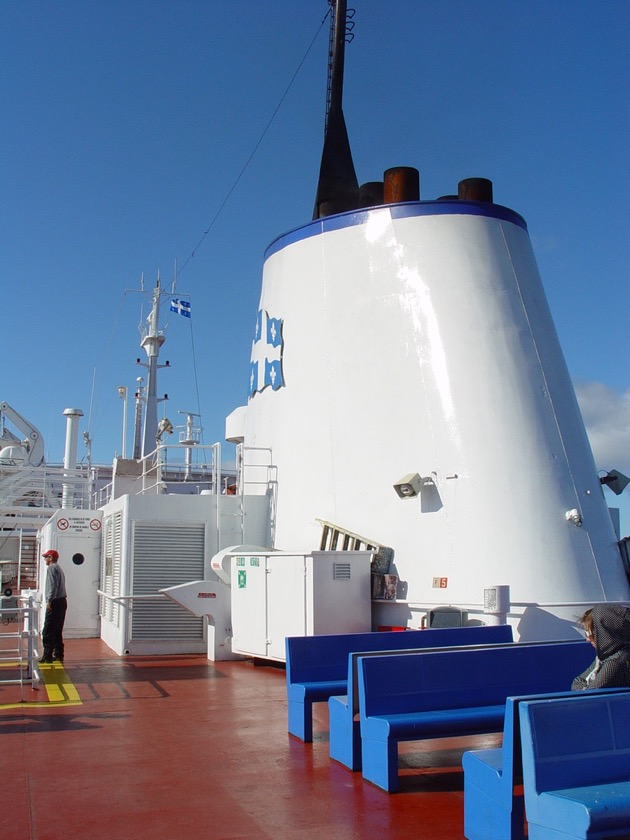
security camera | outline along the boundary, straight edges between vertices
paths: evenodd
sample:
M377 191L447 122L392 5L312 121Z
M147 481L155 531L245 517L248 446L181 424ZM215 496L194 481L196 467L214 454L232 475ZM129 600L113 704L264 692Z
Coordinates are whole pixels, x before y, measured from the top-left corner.
M416 496L420 493L423 482L422 477L417 473L412 473L405 476L398 481L394 483L393 487L399 497L403 499L408 498L412 498Z

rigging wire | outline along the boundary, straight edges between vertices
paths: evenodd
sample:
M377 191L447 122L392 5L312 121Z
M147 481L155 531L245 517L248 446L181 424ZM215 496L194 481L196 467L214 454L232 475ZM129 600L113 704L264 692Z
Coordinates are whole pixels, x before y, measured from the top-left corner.
M326 21L332 12L330 6L318 28L270 117L252 151L248 157L203 234L181 267L175 269L175 278L177 278L195 256L197 251L203 244L224 209L254 157L282 106L301 69L309 55ZM195 346L192 318L190 318L190 330L194 379L198 413L201 417L201 410ZM99 395L94 381L90 411L90 421L91 423L92 407L96 410L98 403ZM111 349L120 315L120 309L116 317L109 343L109 349ZM144 277L142 277L142 286L144 289ZM170 293L174 293L175 284ZM143 314L141 309L141 323ZM190 298L190 294L185 296Z
M222 212L254 157L286 98L295 80L312 49L327 19L331 13L331 9L329 8L291 78L279 101L254 147L220 205L210 223L186 260L176 271L177 278L195 256L197 251L202 245ZM201 406L193 325L191 317L190 322L190 333L192 353L193 373L198 413L201 417ZM200 432L203 444L203 426Z
M331 12L330 7L322 20L302 59L299 63L292 77L254 147L227 193L207 228L192 251L179 270L179 274L195 256L196 252L202 245L213 227L250 164L280 109L319 35L319 34Z
M115 314L109 338L105 346L102 354L102 358L105 362L105 371L108 367L107 361L112 358L114 344L122 317L125 295L122 295L119 301L119 305ZM99 410L100 392L96 374L97 368L95 365L93 375L92 392L90 402L88 434L91 430L92 420L93 414L95 418L95 432L99 431L101 420L100 412Z
M197 370L196 354L195 347L193 325L191 316L190 323L190 332L192 352L193 372L197 405L197 413L201 419L201 408ZM201 426L200 433L200 439L202 446L204 443L203 430L203 426Z

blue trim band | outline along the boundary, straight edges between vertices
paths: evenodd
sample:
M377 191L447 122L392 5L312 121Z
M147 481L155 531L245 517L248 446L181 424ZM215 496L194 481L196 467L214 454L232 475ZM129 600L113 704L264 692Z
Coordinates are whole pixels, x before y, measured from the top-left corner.
M421 216L444 215L470 215L494 218L513 223L527 231L527 225L522 216L506 207L496 204L457 200L443 200L437 201L409 202L368 208L342 213L319 219L281 235L272 242L265 251L264 260L287 246L322 233L343 229L365 223L370 212L388 207L393 219L397 219Z

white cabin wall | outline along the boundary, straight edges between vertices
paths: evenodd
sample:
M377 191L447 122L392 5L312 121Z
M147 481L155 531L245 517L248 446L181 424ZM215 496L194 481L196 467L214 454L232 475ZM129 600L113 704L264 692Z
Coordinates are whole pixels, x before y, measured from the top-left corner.
M64 626L64 637L69 638L86 638L99 637L100 625L98 605L99 570L101 549L101 529L102 521L100 511L61 509L54 513L40 531L38 586L40 602L40 627L43 627L45 615L45 588L47 569L42 554L50 548L59 552L59 564L64 573L68 597L68 605Z

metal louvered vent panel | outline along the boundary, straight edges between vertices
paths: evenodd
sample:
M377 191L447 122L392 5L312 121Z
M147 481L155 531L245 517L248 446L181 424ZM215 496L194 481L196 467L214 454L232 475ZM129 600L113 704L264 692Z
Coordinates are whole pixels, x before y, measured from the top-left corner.
M122 544L122 536L123 516L121 511L117 511L114 516L113 527L113 537L112 554L113 562L112 567L111 594L116 597L121 595ZM110 601L111 617L111 621L116 627L120 627L120 602L114 602Z
M347 580L351 579L351 565L348 563L333 563L333 579L338 580L342 579Z
M204 578L204 525L149 524L136 522L133 529L133 580L132 589L134 595L156 595L160 589ZM192 615L176 604L161 599L157 600L137 600L133 602L132 625L132 639L139 640L169 639L176 640L203 640L203 619Z
M187 613L182 607L172 603L164 602L150 603L146 602L136 602L133 607L131 640L137 641L158 640L203 641L203 619Z
M104 538L104 552L101 578L103 591L114 597L121 595L122 540L122 512L118 511L106 518L103 524ZM101 616L118 628L120 620L120 603L109 598L101 598Z

